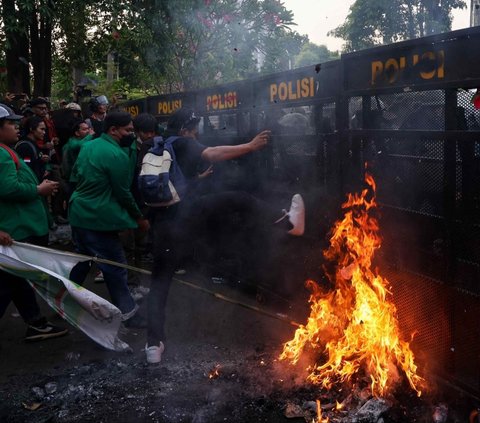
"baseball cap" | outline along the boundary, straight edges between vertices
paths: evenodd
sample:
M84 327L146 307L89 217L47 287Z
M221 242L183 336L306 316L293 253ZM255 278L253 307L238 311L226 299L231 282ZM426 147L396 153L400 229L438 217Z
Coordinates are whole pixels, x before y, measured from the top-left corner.
M171 115L168 121L167 128L169 130L178 132L183 129L192 129L197 125L200 120L201 119L197 117L192 109L185 108L181 108Z
M20 120L24 117L23 116L15 114L11 108L3 104L0 104L0 119L13 120Z
M78 104L74 102L70 102L72 103L68 103L65 107L67 109L78 111L81 111L81 106Z

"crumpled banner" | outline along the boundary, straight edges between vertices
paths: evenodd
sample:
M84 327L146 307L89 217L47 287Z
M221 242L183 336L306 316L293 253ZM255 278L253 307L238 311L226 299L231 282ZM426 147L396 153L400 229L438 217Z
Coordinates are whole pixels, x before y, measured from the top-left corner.
M72 269L77 263L90 260L89 257L23 243L16 242L11 246L0 246L0 269L23 278L27 279L35 290L58 314L93 340L107 349L118 351L124 351L129 349L129 345L118 338L118 333L121 322L121 311L116 307L101 297L71 281L68 278Z

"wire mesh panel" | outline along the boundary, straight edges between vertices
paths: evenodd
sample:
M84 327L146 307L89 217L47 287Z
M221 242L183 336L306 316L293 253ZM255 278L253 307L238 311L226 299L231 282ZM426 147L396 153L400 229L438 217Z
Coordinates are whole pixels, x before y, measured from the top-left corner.
M453 343L453 337L451 323L451 300L447 287L437 281L414 274L390 270L385 270L384 275L391 284L393 299L397 309L399 322L403 337L406 341L412 339L411 346L417 358L417 362L422 362L422 372L427 378L432 373L444 373L446 368L452 368L451 357L451 350Z

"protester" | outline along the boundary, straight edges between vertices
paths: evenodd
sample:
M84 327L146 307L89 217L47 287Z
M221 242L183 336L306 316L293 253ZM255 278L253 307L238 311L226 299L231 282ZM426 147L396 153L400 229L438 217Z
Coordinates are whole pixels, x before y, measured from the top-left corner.
M82 111L81 107L78 103L72 102L70 103L68 103L65 107L65 109L72 111L72 116L76 118L82 118Z
M39 97L34 99L29 102L29 106L33 113L43 119L45 123L46 127L45 137L44 140L46 143L51 142L55 145L59 144L58 143L58 138L54 123L50 118L49 111L49 103L45 98Z
M99 95L101 96L92 97L89 102L89 108L91 112L90 117L86 121L89 126L94 130L95 137L99 137L104 131L104 122L107 112L109 104L107 97L104 95Z
M46 126L44 120L38 116L32 116L25 121L25 128L26 136L15 145L16 152L33 171L36 175L39 181L41 181L49 176L50 169L49 163L50 164L53 146L52 142L45 142L45 138Z
M12 239L22 242L45 246L48 242L48 216L42 198L55 193L58 188L58 183L47 179L39 183L35 174L18 156L10 147L18 141L18 123L22 117L13 113L7 106L0 104L0 178L2 182L0 186L0 230L7 233L0 233L0 245L11 245ZM0 271L0 317L2 317L10 302L14 303L27 325L25 340L30 341L42 340L65 335L68 330L51 325L41 314L32 288L27 281L4 271Z
M57 130L49 109L49 104L48 100L42 97L38 97L29 102L29 106L35 115L42 118L46 127L44 142L47 144L51 142L53 145L54 149L50 155L50 164L49 162L50 173L49 178L56 181L61 181L60 168L60 164L62 156L60 140L58 136ZM61 187L59 195L56 195L51 203L51 207L54 218L58 223L64 223L64 218L61 216L65 213L64 206L64 200L65 194L62 187Z
M72 172L77 184L69 202L69 218L72 229L72 235L77 252L126 264L126 257L119 236L119 231L138 227L144 231L148 230L149 225L139 209L130 191L132 182L136 158L135 150L131 148L134 139L132 118L127 112L112 112L105 117L105 132L98 138L83 144ZM123 314L122 319L127 327L142 326L141 320L136 314L138 308L128 288L128 275L126 269L106 264L97 264L102 272L113 303ZM82 284L89 271L90 263L82 263L74 268L71 274L71 280Z
M78 118L70 122L70 136L67 143L63 146L62 169L62 175L69 187L70 194L72 193L75 187L75 181L71 179L71 175L73 167L76 161L81 148L86 142L93 139L93 131L83 119L78 119Z
M276 219L267 207L263 208L255 198L245 193L232 192L195 197L199 166L203 160L208 163L220 162L240 157L263 148L267 145L270 137L270 131L264 131L255 136L250 142L238 145L207 147L196 141L199 120L192 110L182 108L171 116L168 123L166 136L179 136L172 144L177 163L186 181L186 187L180 202L164 207L151 207L152 228L154 244L154 259L148 303L148 325L146 351L147 363L159 363L164 349L165 334L164 329L166 301L174 272L177 268L177 261L181 254L179 250L187 237L191 239L196 238L196 234L188 231L198 225L198 218L205 220L211 212L230 211L234 208L241 209L250 214L264 214L261 221L271 223L283 221L291 221L288 229L292 235L303 235L304 219L304 210L303 201L299 195L294 196L290 212ZM257 215L255 219L260 219Z
M61 155L60 159L63 159L63 146L68 142L68 138L72 136L71 130L72 120L83 119L80 105L76 103L68 103L65 107L57 110L53 111L51 117L55 127L58 138L58 144L56 148L60 155Z

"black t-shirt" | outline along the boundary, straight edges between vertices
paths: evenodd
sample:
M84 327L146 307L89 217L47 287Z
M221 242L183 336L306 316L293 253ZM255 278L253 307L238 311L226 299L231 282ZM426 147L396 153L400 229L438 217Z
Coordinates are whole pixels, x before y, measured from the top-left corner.
M185 177L190 183L192 179L196 179L200 165L202 161L202 157L201 156L203 152L207 147L194 139L181 137L174 141L173 146L175 153L177 162Z

